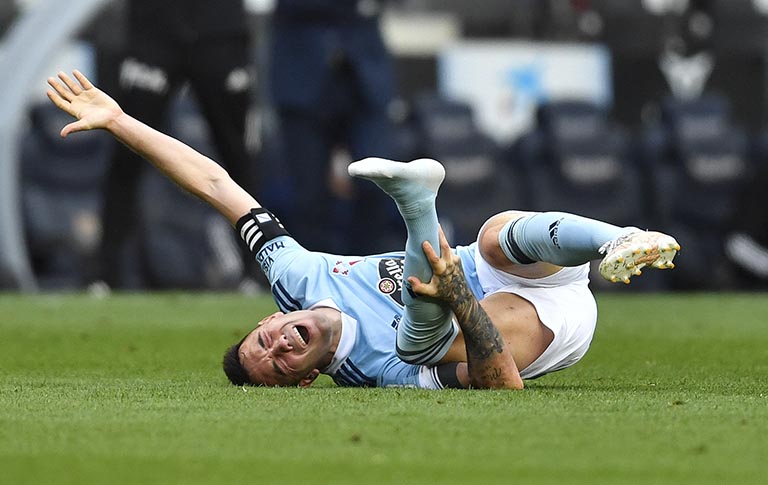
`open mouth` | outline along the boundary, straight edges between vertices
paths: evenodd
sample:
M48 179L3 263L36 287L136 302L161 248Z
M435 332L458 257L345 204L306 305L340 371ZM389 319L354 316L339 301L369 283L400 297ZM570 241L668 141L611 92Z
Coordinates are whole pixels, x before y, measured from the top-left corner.
M307 328L303 326L298 325L293 327L293 332L297 339L303 346L307 346L311 337Z

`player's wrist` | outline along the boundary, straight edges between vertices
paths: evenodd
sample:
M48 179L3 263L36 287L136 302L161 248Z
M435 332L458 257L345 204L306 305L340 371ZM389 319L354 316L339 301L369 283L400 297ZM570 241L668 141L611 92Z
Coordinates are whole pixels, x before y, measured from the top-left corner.
M119 135L124 128L129 124L130 116L121 110L117 110L105 121L103 128L107 131L114 135Z

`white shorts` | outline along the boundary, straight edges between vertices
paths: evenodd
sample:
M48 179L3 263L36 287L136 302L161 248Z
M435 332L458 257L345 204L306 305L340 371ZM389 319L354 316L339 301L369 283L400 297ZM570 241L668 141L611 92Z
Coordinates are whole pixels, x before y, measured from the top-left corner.
M546 350L533 363L520 371L522 378L532 378L573 365L583 357L589 348L595 330L597 318L597 307L594 297L589 288L589 263L574 267L566 267L554 274L543 278L531 279L512 275L494 268L481 257L479 250L475 249L475 262L478 279L485 296L497 293L511 293L519 296L533 304L541 322L553 332L554 338Z

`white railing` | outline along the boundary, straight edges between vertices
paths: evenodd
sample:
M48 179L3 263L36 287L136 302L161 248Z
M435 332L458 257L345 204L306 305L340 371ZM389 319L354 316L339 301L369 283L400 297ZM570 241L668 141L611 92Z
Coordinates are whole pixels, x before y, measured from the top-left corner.
M38 0L31 5L16 21L6 34L0 56L0 72L2 76L2 101L0 105L0 281L9 279L16 288L26 291L34 291L37 287L34 275L31 268L24 238L20 199L18 142L21 133L30 86L39 85L41 90L45 88L45 78L52 73L41 72L48 66L47 61L96 14L112 0L74 0L63 3L59 0Z

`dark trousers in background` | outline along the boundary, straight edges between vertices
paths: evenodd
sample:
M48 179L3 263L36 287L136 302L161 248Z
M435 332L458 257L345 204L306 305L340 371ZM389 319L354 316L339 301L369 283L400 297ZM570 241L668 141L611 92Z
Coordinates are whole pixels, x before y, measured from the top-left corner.
M183 43L160 38L129 39L127 52L118 63L117 89L115 97L126 113L161 131L166 129L171 102L183 84L188 83L210 128L218 158L234 180L247 190L254 191L256 182L255 162L246 150L244 137L247 112L251 101L252 73L250 68L249 41L245 36L222 36ZM141 241L138 205L140 181L146 162L121 145L116 147L105 181L102 214L102 239L97 277L115 288L123 286L123 271L122 264L125 243L131 239ZM253 261L253 256L243 253L245 261Z
M746 233L762 246L768 248L768 189L768 163L762 161L755 174L748 180L737 201L736 215L733 229L739 232Z
M373 156L389 158L393 156L393 125L385 108L372 106L360 93L353 69L343 63L337 68L332 82L328 83L320 106L301 108L277 106L281 138L281 170L291 194L287 207L280 209L280 216L290 233L306 247L311 250L341 254L370 254L389 251L402 245L405 235L405 231L392 200L371 182L357 179L350 180L352 192L346 198L331 190L331 166L334 150L341 148L347 151L352 160Z

